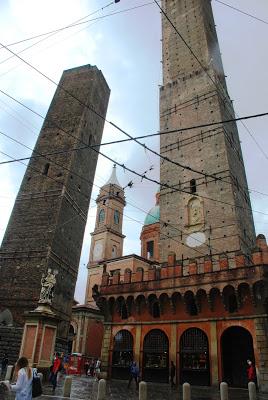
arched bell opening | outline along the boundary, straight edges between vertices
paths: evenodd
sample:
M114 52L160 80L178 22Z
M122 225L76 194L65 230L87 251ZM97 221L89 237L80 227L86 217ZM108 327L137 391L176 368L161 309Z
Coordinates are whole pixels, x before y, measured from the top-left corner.
M193 385L202 386L210 386L210 375L209 352L209 347L207 335L200 329L196 328L190 328L185 331L182 335L180 341L180 384L187 382Z
M146 381L164 383L168 383L169 379L169 341L167 336L162 330L158 329L153 329L146 335L144 339L143 350L143 379Z
M131 333L127 330L120 330L114 337L113 347L112 362L112 378L117 379L122 379L124 380L129 378L129 371L131 363L133 359L133 337Z

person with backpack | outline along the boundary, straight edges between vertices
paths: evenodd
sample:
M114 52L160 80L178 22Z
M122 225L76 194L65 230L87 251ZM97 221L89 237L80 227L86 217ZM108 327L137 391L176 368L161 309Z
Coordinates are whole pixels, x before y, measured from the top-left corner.
M135 380L136 384L136 389L140 388L139 387L138 385L139 369L135 361L133 361L130 367L130 375L128 384L128 388L130 388L131 383L133 379Z

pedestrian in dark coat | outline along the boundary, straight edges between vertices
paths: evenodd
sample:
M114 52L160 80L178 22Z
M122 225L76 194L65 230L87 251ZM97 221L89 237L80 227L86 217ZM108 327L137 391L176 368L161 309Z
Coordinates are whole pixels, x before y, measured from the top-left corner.
M128 388L130 388L131 383L134 378L136 385L136 389L138 389L138 381L139 373L139 369L135 361L131 363L130 370L130 375L128 384Z
M176 368L174 363L175 362L171 361L170 374L170 379L171 387L175 387L174 379L175 377L176 372Z

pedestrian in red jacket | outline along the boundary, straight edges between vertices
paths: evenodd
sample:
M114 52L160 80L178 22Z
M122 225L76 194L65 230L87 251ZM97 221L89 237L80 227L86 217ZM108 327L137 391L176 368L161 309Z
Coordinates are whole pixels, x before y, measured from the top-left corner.
M59 356L59 353L56 353L56 356L51 367L51 371L50 375L49 380L51 383L53 387L53 392L55 391L57 384L57 375L59 371L61 368L62 362Z
M255 368L253 363L252 361L248 359L247 362L248 365L247 370L247 377L249 382L255 382L256 376Z

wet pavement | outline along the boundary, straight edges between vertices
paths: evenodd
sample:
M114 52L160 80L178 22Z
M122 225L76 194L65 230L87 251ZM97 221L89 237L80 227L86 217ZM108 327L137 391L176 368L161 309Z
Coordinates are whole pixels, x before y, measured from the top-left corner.
M80 377L74 376L73 379L71 395L71 399L76 400L97 400L98 383L92 377ZM112 381L107 381L107 400L138 400L138 390L136 390L134 382L132 387L128 390L126 381L120 381L114 380ZM165 384L148 383L148 400L181 400L182 398L181 388L171 389L169 385ZM192 400L220 400L219 391L210 388L198 387L192 387ZM40 400L57 400L64 399L62 396L64 377L61 377L59 381L58 385L54 394L53 395L51 386L43 385L43 395L37 399ZM248 394L247 390L239 389L229 389L229 400L248 400ZM15 396L11 394L4 393L0 391L0 400L14 400ZM261 399L265 400L265 396Z

